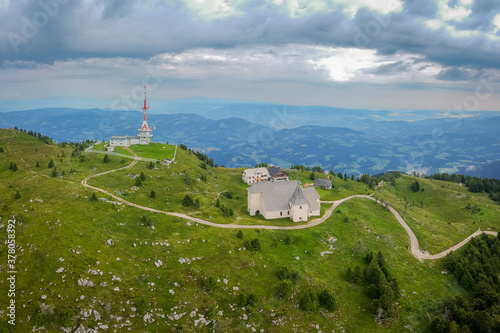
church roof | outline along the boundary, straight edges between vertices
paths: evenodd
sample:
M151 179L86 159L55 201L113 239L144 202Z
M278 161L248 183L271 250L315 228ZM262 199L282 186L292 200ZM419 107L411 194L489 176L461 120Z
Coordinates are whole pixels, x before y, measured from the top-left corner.
M308 203L308 202L304 195L302 187L298 184L293 194L288 201L293 205L304 205Z
M290 181L257 183L248 188L248 193L262 193L264 206L267 211L277 211L289 209L289 202L293 205L302 205L307 204L314 209L320 209L315 207L319 206L319 202L316 201L319 197L315 188L309 188L305 189L301 187L299 182L295 180Z

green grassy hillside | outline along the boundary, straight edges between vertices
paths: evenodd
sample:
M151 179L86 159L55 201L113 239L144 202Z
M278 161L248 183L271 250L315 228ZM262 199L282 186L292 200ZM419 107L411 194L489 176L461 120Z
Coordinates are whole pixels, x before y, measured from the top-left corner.
M369 199L355 199L341 204L326 222L313 228L298 230L243 230L242 238L237 237L238 229L224 229L195 224L179 218L147 212L115 202L101 193L96 193L101 200L91 201L93 191L80 185L80 181L90 175L128 165L132 160L111 156L108 163L103 162L103 154L89 153L71 157L75 146L48 145L35 138L13 130L0 130L0 147L6 151L0 154L0 237L6 238L6 221L15 214L17 251L16 328L9 326L3 312L0 321L0 329L7 327L14 332L25 332L41 326L50 332L60 331L61 327L96 328L100 331L177 332L283 332L386 332L421 331L429 324L428 313L438 313L442 299L463 292L450 275L443 274L441 261L418 262L407 250L408 237L389 211ZM246 186L241 181L241 170L204 167L194 155L179 148L175 164L148 169L148 163L142 162L131 168L91 179L89 183L106 189L132 202L159 209L186 213L220 223L293 224L287 220L267 222L249 217L246 212ZM441 219L435 230L430 222L419 228L412 227L431 252L445 245L449 238L460 240L478 226L495 228L500 216L498 207L481 195L473 195L449 183L424 181L425 192L412 194L406 188L413 178L406 176L397 180L397 186L383 185L376 194L390 202L402 213L400 194L417 203L409 209L405 219L427 214L429 219ZM346 268L362 263L367 250L383 252L391 272L398 279L401 296L397 301L394 319L380 323L375 320L363 287L346 282ZM442 206L452 205L458 210L467 200L458 201L455 193L461 193L472 202L477 202L484 212L481 223L473 217L462 222L466 232L460 231L454 220L450 226ZM336 303L334 311L322 309L307 311L297 308L299 300L308 288L333 292ZM319 191L323 200L333 200L353 194L372 192L363 183L335 179L332 191ZM298 273L289 299L280 299L276 294L279 279L277 273L282 266ZM0 247L0 292L6 296L7 246ZM234 217L226 217L212 204L221 191L228 191L232 198L220 196L220 202L234 210ZM186 193L199 201L200 207L184 207L181 202ZM261 250L245 249L254 238L260 240ZM55 177L47 165L52 158L58 173ZM137 176L142 172L147 178L135 189ZM416 207L421 194L425 205L422 212ZM9 298L1 296L0 308L5 309ZM305 183L309 173L293 174ZM431 232L442 245L436 246L431 241ZM9 168L11 162L17 165L17 172ZM150 198L151 188L157 196Z
M500 231L500 206L488 198L487 194L470 193L466 187L456 183L427 179L418 179L423 189L414 193L410 188L411 183L415 181L416 177L404 176L397 179L395 187L388 183L378 188L376 195L379 199L389 202L402 216L420 241L420 249L434 253L438 253L458 243L478 229ZM475 213L465 208L469 205L477 206L480 210ZM407 198L407 204L404 203Z

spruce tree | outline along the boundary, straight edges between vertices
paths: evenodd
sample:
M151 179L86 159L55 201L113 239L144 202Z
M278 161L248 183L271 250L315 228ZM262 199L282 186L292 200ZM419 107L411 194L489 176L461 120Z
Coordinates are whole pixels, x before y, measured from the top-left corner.
M54 167L54 163L52 159L51 159L49 163L48 164L48 168L50 168Z
M156 196L156 192L152 189L151 188L150 196L151 198L155 198Z
M22 197L21 196L19 192L20 191L16 191L15 196L14 194L14 199L18 199Z
M103 159L103 163L109 163L110 161L109 157L106 153Z

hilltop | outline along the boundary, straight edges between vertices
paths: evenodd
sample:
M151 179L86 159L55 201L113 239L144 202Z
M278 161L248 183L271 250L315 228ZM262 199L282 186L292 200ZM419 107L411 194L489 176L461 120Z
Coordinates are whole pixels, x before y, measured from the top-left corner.
M152 140L163 143L185 144L206 154L228 167L247 167L263 162L276 164L286 167L297 164L320 165L325 169L359 176L365 173L374 174L390 170L398 170L410 173L414 171L430 173L446 172L475 175L486 174L490 177L500 178L496 168L489 166L500 159L500 154L496 144L500 138L497 129L500 125L499 112L471 113L445 113L434 111L399 112L337 109L317 106L303 107L267 104L188 100L169 103L169 108L158 105L153 108L148 120L151 126L156 127ZM99 109L46 108L24 111L0 112L0 127L21 127L44 133L59 142L76 142L88 139L97 140L108 140L113 134L135 135L137 125L142 118L140 112ZM164 110L178 113L166 114Z
M16 231L17 255L17 319L19 331L45 326L48 331L57 331L61 327L82 327L108 331L130 328L134 331L252 331L294 331L399 332L409 328L422 332L430 322L426 314L437 314L442 299L465 293L450 274L444 274L441 261L417 261L408 250L408 235L385 207L369 199L355 198L340 204L327 221L312 228L297 230L241 229L226 229L197 224L183 218L150 212L125 205L110 197L82 186L80 182L89 176L130 165L132 159L109 155L105 164L103 154L83 152L90 143L57 145L15 130L0 130L0 169L1 233L4 237L7 220L14 215L18 223ZM288 220L265 221L246 214L246 186L241 180L241 169L211 167L203 157L188 150L178 149L176 159L170 166L140 161L128 168L90 179L88 183L106 190L130 202L164 211L180 213L224 224L298 225ZM379 201L387 202L399 212L419 238L421 249L436 253L460 241L478 229L500 231L500 207L484 194L470 193L460 184L427 179L419 179L425 191L413 192L409 187L416 177L401 175L392 186L390 181L377 187L375 195ZM375 319L364 287L347 281L348 268L363 264L368 250L385 255L386 268L398 282L400 294L390 320L380 322ZM318 190L323 201L338 200L354 194L371 194L373 190L362 182L334 177L332 191ZM334 308L316 307L304 309L298 307L311 291L320 294L325 289L335 300ZM290 178L312 183L309 171L293 171ZM280 297L284 281L290 281L290 294ZM232 209L233 217L219 209L221 205ZM7 247L1 247L0 257L7 258ZM465 208L469 204L480 209L474 213ZM0 305L4 310L8 300L1 298ZM187 194L193 202L182 205ZM6 271L6 261L1 260L0 269ZM6 280L2 276L1 285L6 286ZM323 212L330 206L322 204Z

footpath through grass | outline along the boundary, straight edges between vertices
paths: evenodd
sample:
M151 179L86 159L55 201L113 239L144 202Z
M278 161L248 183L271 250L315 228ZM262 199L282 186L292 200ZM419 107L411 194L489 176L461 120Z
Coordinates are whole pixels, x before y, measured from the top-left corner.
M451 275L443 274L441 261L418 262L407 250L408 237L393 215L383 207L368 199L356 199L343 203L325 223L310 229L296 230L243 230L240 239L237 231L208 227L169 216L147 212L120 204L99 193L97 202L91 200L93 191L80 185L80 181L87 176L129 164L130 160L109 155L109 163L103 163L103 154L84 154L71 157L75 146L48 145L35 138L13 130L0 130L0 146L6 150L0 154L0 235L4 238L6 220L16 215L17 270L16 293L16 329L21 333L43 325L47 331L60 331L61 327L105 329L101 327L148 331L244 332L252 330L270 332L312 331L361 332L422 332L429 323L428 314L438 313L443 299L463 292ZM147 168L148 163L140 162L133 168L93 179L91 183L121 195L130 201L149 206L182 211L203 216L210 213L217 222L231 223L240 215L245 223L246 185L241 183L241 169L203 168L198 160L188 152L179 150L177 163L151 170ZM392 274L397 278L401 292L394 319L380 323L375 320L364 288L346 281L346 268L362 263L366 250L382 251ZM334 294L336 305L333 311L318 309L307 311L298 308L299 300L309 288L320 291L326 288ZM403 177L394 189L386 185L377 193L401 212L399 195L407 195L411 202L423 193L410 194L405 189L412 179ZM467 198L467 191L430 180L424 193L437 200L442 189L443 205L461 193ZM290 299L277 298L278 271L282 266L297 272ZM481 196L471 195L468 200L475 200L484 211L484 221L474 223L494 227L498 211ZM225 217L219 209L210 206L221 191L230 191L231 198L223 197L221 202L234 209L235 217ZM367 188L353 181L335 181L338 191L350 194L365 193ZM423 235L434 233L440 238L457 237L455 229L436 231L424 224L419 232ZM200 207L184 207L181 202L185 193L200 201ZM442 219L438 207L429 201L423 204L427 214ZM1 246L0 272L7 271L7 246ZM261 250L251 250L244 247L253 239L259 239ZM4 273L0 278L0 293L7 295L7 281ZM147 177L134 191L136 178L142 171ZM339 195L334 189L321 194L322 199ZM0 307L6 310L8 297L0 297ZM243 306L241 293L254 300ZM0 319L0 328L7 327L5 316ZM18 166L17 172L9 169L10 161ZM65 174L52 176L54 167ZM155 198L150 198L151 188L157 193ZM47 168L51 158L56 166Z

